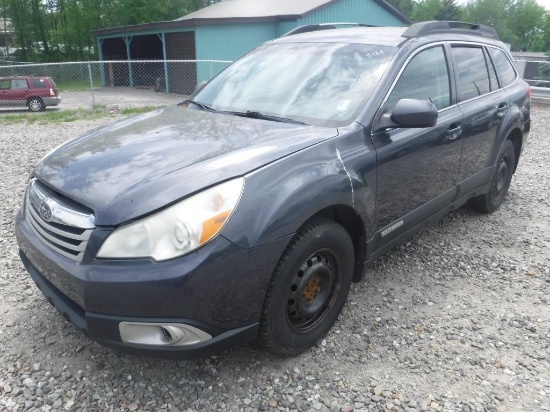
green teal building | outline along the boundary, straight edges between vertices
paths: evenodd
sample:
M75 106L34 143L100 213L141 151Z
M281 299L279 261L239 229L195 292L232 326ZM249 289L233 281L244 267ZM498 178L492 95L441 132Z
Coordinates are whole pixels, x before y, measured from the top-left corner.
M264 42L281 36L299 26L324 23L355 23L373 26L404 26L412 23L408 17L384 0L225 0L172 21L103 29L93 32L97 37L100 60L113 61L113 64L105 64L102 71L106 85L141 86L153 82L164 91L189 94L198 82L209 79L226 65L207 62L210 61L232 61ZM130 63L135 60L185 60L189 63Z

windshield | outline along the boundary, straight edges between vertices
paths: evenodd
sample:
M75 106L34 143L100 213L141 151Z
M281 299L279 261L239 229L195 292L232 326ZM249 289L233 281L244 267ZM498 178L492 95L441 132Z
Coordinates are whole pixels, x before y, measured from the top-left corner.
M317 126L337 127L351 123L367 101L396 51L394 47L359 44L321 43L277 43L261 46L234 63L216 77L193 98L197 101L216 110L244 113L253 112L294 120Z

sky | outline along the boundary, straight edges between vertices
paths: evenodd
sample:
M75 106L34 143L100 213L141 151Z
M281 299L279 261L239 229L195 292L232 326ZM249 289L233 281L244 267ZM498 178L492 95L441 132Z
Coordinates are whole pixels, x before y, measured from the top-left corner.
M550 11L550 0L536 0L537 2L538 3ZM457 3L460 4L465 4L469 2L469 0L458 0Z

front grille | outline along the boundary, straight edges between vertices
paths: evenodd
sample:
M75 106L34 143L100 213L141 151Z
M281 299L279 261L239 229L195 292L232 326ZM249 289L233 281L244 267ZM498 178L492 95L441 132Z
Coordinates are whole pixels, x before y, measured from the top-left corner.
M51 192L35 180L28 186L26 202L26 217L31 229L46 245L60 254L77 262L81 262L89 239L94 228L94 216L85 212L76 210L65 201Z

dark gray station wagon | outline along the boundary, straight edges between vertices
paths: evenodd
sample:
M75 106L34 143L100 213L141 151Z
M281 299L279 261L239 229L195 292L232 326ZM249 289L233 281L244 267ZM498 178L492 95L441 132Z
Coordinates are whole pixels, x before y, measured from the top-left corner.
M427 22L404 28L351 28L326 31L327 26L307 27L261 46L239 59L183 104L124 120L76 138L47 155L33 171L16 224L22 262L43 293L63 315L96 341L111 348L160 357L197 357L254 339L273 352L292 355L308 349L330 330L345 302L351 283L362 280L367 265L425 225L468 202L479 211L494 212L504 200L530 128L530 89L519 77L508 51L491 27L461 23Z

